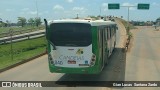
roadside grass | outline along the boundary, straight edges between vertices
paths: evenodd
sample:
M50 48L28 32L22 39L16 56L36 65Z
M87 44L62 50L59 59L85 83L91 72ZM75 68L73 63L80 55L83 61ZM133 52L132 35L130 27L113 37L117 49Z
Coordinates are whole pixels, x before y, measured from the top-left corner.
M0 69L1 69L14 64L30 58L34 56L38 55L44 52L45 52L46 48L46 42L45 37L40 37L42 38L39 38L28 40L23 41L19 42L13 43L13 60L11 60L11 44L0 45Z

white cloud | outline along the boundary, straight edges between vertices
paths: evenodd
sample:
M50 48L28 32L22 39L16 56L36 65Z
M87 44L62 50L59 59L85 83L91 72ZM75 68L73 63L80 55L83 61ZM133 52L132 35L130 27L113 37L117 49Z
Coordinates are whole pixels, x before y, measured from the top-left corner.
M86 15L87 14L89 13L87 11L89 10L84 7L73 7L71 13L73 13L72 16L76 16L74 15L79 14L79 17L82 17Z
M102 3L101 10L106 11L108 10L108 3Z
M159 6L159 4L155 2L154 1L151 5L155 6Z
M85 11L88 10L83 7L73 7L73 9L71 10L76 11Z
M59 6L58 4L54 6L53 9L54 10L64 10L64 7L60 5Z
M123 3L122 6L134 6L136 7L131 7L128 9L132 10L136 10L136 8L137 4L125 3Z
M72 0L65 0L69 3L72 3L74 1Z
M108 7L108 3L102 3L102 7Z
M29 11L28 14L35 15L37 14L37 11Z
M13 9L6 9L7 12L16 11Z
M28 11L30 9L28 8L23 8L22 11Z

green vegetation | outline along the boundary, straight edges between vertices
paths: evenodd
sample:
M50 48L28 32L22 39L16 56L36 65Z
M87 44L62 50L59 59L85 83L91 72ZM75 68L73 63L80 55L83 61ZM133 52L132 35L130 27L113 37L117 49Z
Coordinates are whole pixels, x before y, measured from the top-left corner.
M18 24L20 24L23 28L26 23L26 18L22 17L18 17Z
M41 54L43 52L45 52L46 48L46 41L45 37L40 37L42 38L39 38L28 40L23 41L19 42L13 43L13 60L11 60L11 44L0 45L0 69L4 68L11 65L19 62L23 60L25 60L34 56Z
M19 26L13 27L0 27L0 33L4 33L7 32L5 33L9 32L10 28L11 29L14 31L18 31L19 30L23 31L30 30L34 31L37 30L41 30L45 28L43 27L45 26L41 25L37 27L35 26L30 26L18 27Z
M130 32L129 31L128 38L129 39L131 39L133 36L134 35Z

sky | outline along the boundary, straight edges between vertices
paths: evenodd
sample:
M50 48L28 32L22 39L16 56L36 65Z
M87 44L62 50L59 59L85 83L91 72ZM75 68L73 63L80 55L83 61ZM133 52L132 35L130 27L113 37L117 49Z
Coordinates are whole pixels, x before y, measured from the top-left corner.
M13 23L16 23L17 21L17 17L25 17L26 19L38 17L42 17L40 18L42 19L46 18L47 20L51 20L67 18L75 18L77 15L77 13L79 17L86 17L92 15L92 16L103 15L101 16L106 15L106 16L110 15L118 17L124 16L123 17L126 21L127 19L128 12L126 7L122 7L123 6L137 6L138 3L145 3L150 4L150 9L148 10L139 10L135 7L131 7L130 10L129 20L140 21L155 21L159 16L160 18L160 0L1 0L0 5L0 17L4 23L7 19L8 20ZM119 8L121 9L115 10L108 10L108 3L119 3L121 7Z

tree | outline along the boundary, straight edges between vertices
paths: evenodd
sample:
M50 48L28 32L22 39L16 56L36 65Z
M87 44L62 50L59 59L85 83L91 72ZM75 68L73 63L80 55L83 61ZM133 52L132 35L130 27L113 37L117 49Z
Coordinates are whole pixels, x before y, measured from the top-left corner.
M0 19L0 23L2 23L3 22L1 18Z
M18 24L20 24L23 28L26 23L26 18L24 17L18 17Z
M39 17L35 18L35 23L37 27L42 23L41 20L41 19L42 18Z
M5 23L3 22L1 22L0 25L0 27L5 27Z
M29 25L33 26L35 22L33 18L30 18L28 21Z
M11 23L9 20L6 20L6 24L8 28L9 27Z
M160 25L160 17L156 19L156 24L159 25Z

